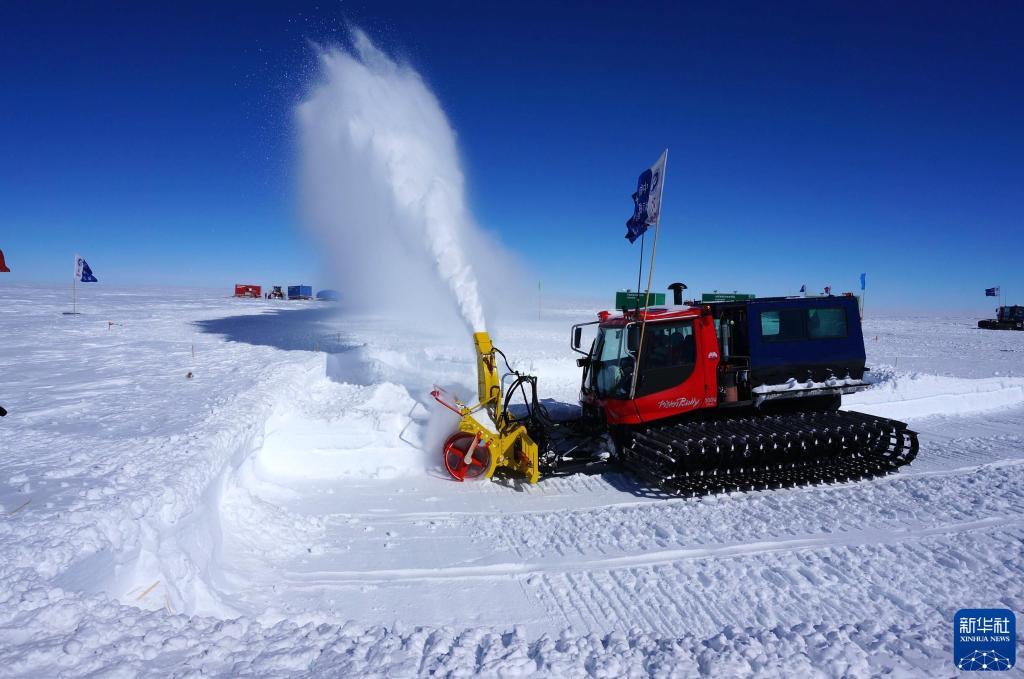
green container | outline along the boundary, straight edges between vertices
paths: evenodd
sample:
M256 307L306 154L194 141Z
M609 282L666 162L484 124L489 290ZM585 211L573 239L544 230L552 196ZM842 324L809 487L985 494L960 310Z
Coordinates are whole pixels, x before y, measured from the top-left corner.
M615 304L615 309L634 309L644 307L644 302L647 297L646 293L642 292L636 292L628 291L619 291L616 293ZM651 292L649 298L649 306L663 306L665 303L665 293L659 293Z
M756 298L756 294L739 293L721 293L715 292L713 293L702 293L702 302L721 302L748 301Z

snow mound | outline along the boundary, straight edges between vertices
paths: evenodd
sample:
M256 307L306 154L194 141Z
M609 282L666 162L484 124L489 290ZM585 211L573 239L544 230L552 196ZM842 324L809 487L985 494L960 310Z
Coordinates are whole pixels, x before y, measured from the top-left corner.
M424 419L428 413L401 385L386 382L368 385L338 384L321 377L305 391L293 390L289 397L280 401L266 422L263 444L254 457L256 472L261 479L286 481L352 478L389 478L422 474L431 466L420 440L420 425L413 418Z
M844 398L844 408L895 419L907 419L956 414L970 414L1024 403L1024 377L1000 377L972 379L930 374L899 374L891 372L883 375L873 388Z

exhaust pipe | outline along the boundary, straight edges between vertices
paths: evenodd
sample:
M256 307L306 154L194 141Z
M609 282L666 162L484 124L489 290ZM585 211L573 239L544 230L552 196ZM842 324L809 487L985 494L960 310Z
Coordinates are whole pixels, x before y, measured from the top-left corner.
M683 303L683 290L687 289L686 285L680 282L676 282L668 286L668 289L673 292L673 304L680 307Z

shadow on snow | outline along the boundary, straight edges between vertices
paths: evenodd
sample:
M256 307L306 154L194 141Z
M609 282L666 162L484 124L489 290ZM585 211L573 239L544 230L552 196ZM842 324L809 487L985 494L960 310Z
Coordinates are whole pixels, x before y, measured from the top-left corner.
M230 316L193 322L201 332L222 335L227 341L245 343L258 346L267 346L289 351L316 351L339 352L353 347L345 343L343 333L339 332L336 322L340 313L336 306L298 309L277 309L259 314Z

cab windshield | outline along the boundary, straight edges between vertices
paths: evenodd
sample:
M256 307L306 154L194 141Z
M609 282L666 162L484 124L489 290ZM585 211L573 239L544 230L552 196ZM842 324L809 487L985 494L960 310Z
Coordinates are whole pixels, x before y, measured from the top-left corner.
M591 386L601 398L627 399L631 385L634 357L628 348L637 344L637 326L630 324L622 327L604 327L599 329L591 358Z
M690 378L696 367L696 340L692 318L647 324L643 340L642 365L636 389L636 396L645 396L678 386ZM626 326L600 328L593 347L588 377L590 389L600 398L628 399L631 390L641 327L630 322Z

